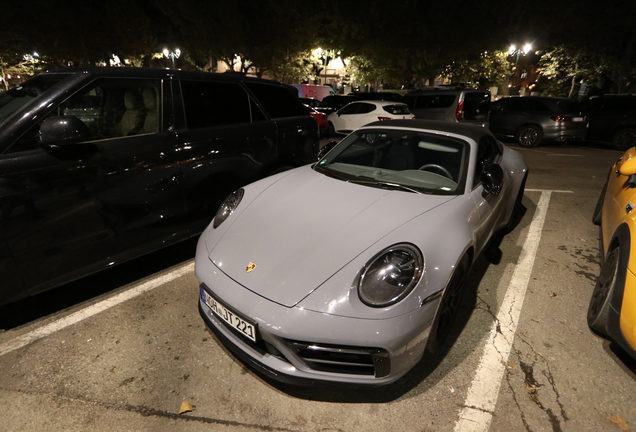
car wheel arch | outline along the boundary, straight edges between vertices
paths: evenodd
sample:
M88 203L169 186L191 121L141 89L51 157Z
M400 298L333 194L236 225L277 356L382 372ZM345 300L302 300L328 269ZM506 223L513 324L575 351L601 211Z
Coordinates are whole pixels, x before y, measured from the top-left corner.
M612 251L615 247L619 247L619 254L617 276L616 284L621 288L614 291L610 300L611 308L606 330L609 336L623 346L628 343L624 339L620 326L620 311L622 306L624 290L628 268L631 244L631 235L629 227L626 223L622 223L615 231L609 244L607 251ZM605 261L605 255L602 260Z

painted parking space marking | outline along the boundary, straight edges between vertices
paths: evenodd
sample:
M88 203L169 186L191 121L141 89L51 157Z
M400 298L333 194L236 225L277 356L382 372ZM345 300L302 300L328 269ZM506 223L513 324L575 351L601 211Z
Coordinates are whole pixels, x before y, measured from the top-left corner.
M493 323L478 366L462 410L455 425L455 432L484 432L488 431L496 405L500 387L504 372L512 346L526 292L528 287L550 200L552 193L574 193L570 191L563 191L526 189L527 192L542 192L534 216L504 299L499 309L496 319Z
M50 323L0 345L0 357L25 346L35 341L43 338L115 306L165 284L194 271L194 259L192 259L167 273L162 274L152 279L134 286L127 290L110 298L94 304L60 319Z

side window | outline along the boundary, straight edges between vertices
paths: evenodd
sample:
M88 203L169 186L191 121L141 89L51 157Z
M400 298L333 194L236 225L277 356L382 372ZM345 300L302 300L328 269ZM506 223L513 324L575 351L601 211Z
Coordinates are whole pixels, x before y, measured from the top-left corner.
M86 141L91 141L136 135L157 133L160 129L162 115L160 97L161 80L116 79L102 78L93 82L76 93L49 112L46 117L61 116L73 116L79 119L87 126L88 134ZM10 148L9 152L25 151L37 148L39 137L40 122L32 127Z
M534 111L541 112L546 112L550 111L549 107L544 103L540 101L534 101L533 108Z
M466 93L464 97L464 117L468 120L487 120L490 109L490 93Z
M360 107L362 105L358 103L352 103L347 105L340 110L340 114L357 114Z
M304 107L290 91L283 87L276 85L254 82L244 82L248 89L252 92L268 114L272 119L289 117L304 116L308 115Z
M369 113L375 110L376 108L376 106L372 104L365 103L361 103L358 112L360 114L364 114Z
M474 184L477 184L481 182L481 176L485 168L492 163L497 161L499 154L499 148L494 139L490 136L484 136L479 142L478 144L475 169Z
M456 99L456 95L445 94L447 95L418 95L414 108L418 109L429 108L446 108L451 106Z
M207 81L181 81L187 126L192 129L251 122L250 103L249 96L238 83L223 83Z
M533 101L523 98L515 98L509 100L508 110L513 111L517 112L522 111L531 111L533 107Z

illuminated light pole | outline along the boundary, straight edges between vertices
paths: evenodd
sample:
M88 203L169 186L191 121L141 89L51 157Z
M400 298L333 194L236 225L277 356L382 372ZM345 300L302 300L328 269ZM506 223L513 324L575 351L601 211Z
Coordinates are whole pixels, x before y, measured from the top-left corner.
M164 57L169 58L171 59L172 63L172 68L174 69L176 68L175 63L175 58L179 58L181 53L180 49L177 48L174 52L170 51L166 48L164 48L163 53Z
M516 58L513 78L512 85L514 86L516 82L517 71L518 65L519 57L522 52L525 56L532 48L532 44L527 44L522 48L517 48L515 45L511 45L509 49L509 55L514 56L512 55L516 55Z

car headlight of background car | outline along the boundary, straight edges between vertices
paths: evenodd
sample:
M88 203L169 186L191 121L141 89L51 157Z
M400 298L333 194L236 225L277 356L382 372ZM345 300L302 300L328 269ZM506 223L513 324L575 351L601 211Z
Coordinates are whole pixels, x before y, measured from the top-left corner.
M244 190L245 189L241 188L236 191L232 193L227 197L224 200L219 207L215 215L214 219L213 228L216 228L224 222L229 216L238 206L242 199L244 195Z
M362 302L371 307L384 307L397 303L408 295L418 283L423 273L424 267L423 256L416 246L408 244L396 244L384 250L375 256L366 264L361 273L358 284L358 293Z

